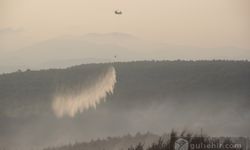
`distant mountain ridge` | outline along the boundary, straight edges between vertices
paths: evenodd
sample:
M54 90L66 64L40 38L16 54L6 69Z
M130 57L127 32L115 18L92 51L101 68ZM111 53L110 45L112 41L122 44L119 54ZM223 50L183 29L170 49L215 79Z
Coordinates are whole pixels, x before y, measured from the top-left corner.
M38 42L14 51L8 51L0 53L0 72L11 72L20 69L45 69L57 67L67 67L78 64L87 63L104 63L116 61L150 60L163 60L167 59L169 60L184 59L188 60L209 59L216 59L249 60L249 50L235 47L216 47L212 48L204 47L196 47L181 45L175 45L147 40L127 33L113 32L109 33L92 33L72 36L68 35L58 37Z

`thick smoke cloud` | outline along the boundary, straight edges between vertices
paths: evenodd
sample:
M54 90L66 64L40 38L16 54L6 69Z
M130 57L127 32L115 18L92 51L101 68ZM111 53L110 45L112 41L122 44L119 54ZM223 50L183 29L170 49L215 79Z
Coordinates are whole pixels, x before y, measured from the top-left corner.
M52 108L55 114L58 118L60 118L64 116L74 117L77 113L81 113L85 110L87 110L90 108L96 108L96 104L97 106L101 101L105 101L106 96L109 94L113 94L114 88L114 86L116 82L116 72L114 67L110 67L102 73L96 80L87 86L81 86L77 87L77 91L76 93L75 91L76 89L72 90L71 89L67 90L67 88L65 93L65 89L60 91L60 90L56 93L52 102Z

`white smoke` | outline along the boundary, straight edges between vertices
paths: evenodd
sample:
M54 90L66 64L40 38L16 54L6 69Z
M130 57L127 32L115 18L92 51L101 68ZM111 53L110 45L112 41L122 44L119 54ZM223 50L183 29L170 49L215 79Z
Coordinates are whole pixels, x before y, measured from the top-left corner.
M87 110L90 108L96 108L96 105L100 103L101 101L105 101L107 95L109 94L113 94L114 86L116 82L116 72L114 67L110 67L93 82L93 83L86 87L87 86L83 87L80 88L79 92L71 91L73 92L67 92L65 95L65 91L57 92L52 102L52 108L55 114L58 118L60 118L64 116L74 117L77 113L81 113L85 110Z

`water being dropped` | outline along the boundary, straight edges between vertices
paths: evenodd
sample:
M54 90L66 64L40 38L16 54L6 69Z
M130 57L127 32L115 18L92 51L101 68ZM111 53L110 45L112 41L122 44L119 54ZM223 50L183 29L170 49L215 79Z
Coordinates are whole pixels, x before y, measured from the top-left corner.
M114 67L109 67L109 68L102 73L101 73L99 77L93 81L90 85L86 86L81 86L77 89L78 91L79 92L72 91L68 91L65 95L65 90L61 91L58 91L55 95L52 101L52 108L55 115L59 118L63 117L64 116L74 117L77 113L82 113L82 112L91 108L96 108L96 107L101 101L105 101L108 94L113 94L114 88L116 81L116 72Z

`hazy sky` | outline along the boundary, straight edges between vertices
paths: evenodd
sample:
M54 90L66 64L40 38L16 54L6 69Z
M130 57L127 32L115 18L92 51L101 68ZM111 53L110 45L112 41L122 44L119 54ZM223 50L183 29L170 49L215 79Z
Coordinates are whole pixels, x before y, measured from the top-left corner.
M30 43L67 35L79 35L94 32L98 33L117 32L122 32L131 34L146 39L176 45L182 45L202 47L233 47L250 49L250 0L156 0L0 0L0 38L7 48L15 45L21 47L26 43ZM125 13L120 16L116 16L113 12L116 8L121 10Z

